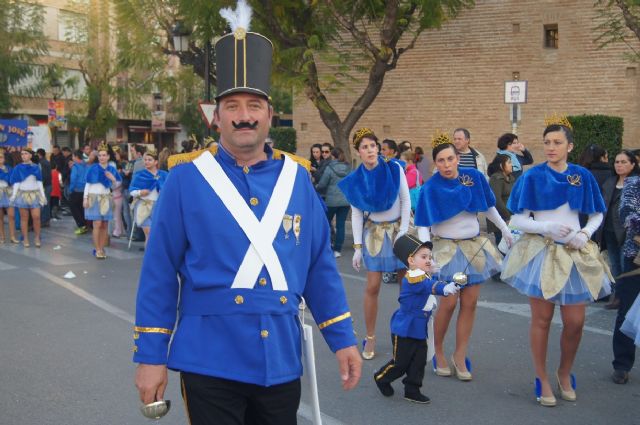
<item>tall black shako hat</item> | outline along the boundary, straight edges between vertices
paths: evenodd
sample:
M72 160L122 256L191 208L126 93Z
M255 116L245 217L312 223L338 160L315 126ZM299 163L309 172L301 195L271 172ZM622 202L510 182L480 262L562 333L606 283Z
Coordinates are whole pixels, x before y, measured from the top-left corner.
M408 259L409 257L414 255L420 248L425 247L431 250L433 249L432 243L428 241L423 242L413 235L405 234L396 240L393 247L393 252L395 256L409 268Z
M245 0L239 0L235 11L228 8L220 9L220 15L228 21L232 32L220 38L215 44L217 88L216 102L225 96L235 93L249 93L263 96L270 101L270 84L273 48L272 42L263 35L249 31L252 10Z

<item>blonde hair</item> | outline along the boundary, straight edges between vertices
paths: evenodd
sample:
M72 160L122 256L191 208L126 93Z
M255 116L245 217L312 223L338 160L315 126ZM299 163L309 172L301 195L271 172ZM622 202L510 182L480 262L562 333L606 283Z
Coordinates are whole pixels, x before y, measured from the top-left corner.
M407 162L408 163L414 163L415 161L414 153L411 151L408 150L401 153L401 159Z

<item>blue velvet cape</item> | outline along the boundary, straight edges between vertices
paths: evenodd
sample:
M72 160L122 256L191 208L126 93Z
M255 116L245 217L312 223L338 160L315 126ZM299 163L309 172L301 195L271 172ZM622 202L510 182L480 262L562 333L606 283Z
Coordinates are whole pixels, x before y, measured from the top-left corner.
M12 169L10 166L5 165L4 167L0 167L0 180L6 181L8 184L10 181L10 177Z
M90 166L86 174L86 182L90 184L94 184L98 183L102 184L106 188L111 188L112 184L111 180L108 179L105 174L105 171L109 171L116 179L117 181L121 181L121 176L113 166L109 164L105 169L98 163L97 163Z
M400 176L400 166L393 162L388 162L378 157L378 165L370 171L362 164L338 183L338 186L345 196L348 202L353 206L363 211L370 212L378 212L385 211L391 208L396 200L399 192Z
M484 175L475 168L459 167L459 178L452 179L444 178L438 171L422 186L415 212L415 225L427 227L447 220L464 211L471 213L485 212L496 204L496 199Z
M569 163L566 171L561 174L548 166L546 162L531 168L520 178L516 181L506 207L513 213L520 213L526 209L532 211L553 210L568 202L571 209L584 214L591 214L597 212L605 212L606 208L600 189L593 175L586 169L580 166Z
M161 170L157 170L157 174L155 176L149 171L145 169L134 174L129 190L130 192L136 190L143 190L145 189L151 191L155 189L159 192L164 184L168 175L167 171Z
M33 175L38 181L42 181L42 176L40 168L37 164L29 164L21 163L14 168L11 173L10 178L10 185L24 181L28 176Z

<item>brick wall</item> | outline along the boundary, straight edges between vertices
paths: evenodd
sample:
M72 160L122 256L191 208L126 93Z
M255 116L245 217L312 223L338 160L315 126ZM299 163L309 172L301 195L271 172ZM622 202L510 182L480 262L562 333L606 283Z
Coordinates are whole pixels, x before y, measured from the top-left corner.
M640 109L639 84L640 72L622 56L628 49L621 44L599 50L593 40L596 15L592 1L510 0L479 0L474 9L465 11L456 19L443 25L442 29L423 33L414 49L402 56L397 69L387 74L383 90L357 125L371 127L379 137L413 141L414 145L429 146L431 137L437 128L450 132L456 127L468 127L472 136L472 144L492 160L498 135L511 130L508 105L504 104L504 82L512 80L512 72L519 72L521 80L528 80L528 103L522 106L522 120L518 129L519 138L533 153L536 161L542 160L541 143L545 115L556 111L570 115L597 113L624 117L624 146L640 148ZM331 141L330 136L313 105L304 98L297 98L294 103L294 123L298 136L299 153L307 157L311 143ZM362 86L355 84L351 89L328 95L330 101L343 117L359 94ZM545 24L558 24L559 49L550 49L543 47Z

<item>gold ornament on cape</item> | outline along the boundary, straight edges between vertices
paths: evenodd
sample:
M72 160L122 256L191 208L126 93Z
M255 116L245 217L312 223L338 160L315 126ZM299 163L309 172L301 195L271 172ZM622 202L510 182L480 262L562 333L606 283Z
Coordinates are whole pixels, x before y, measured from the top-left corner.
M545 122L545 127L548 127L552 125L560 125L568 128L571 130L573 130L572 124L568 120L566 115L562 114L558 114L554 112L551 116L549 116L545 117L544 124Z
M295 214L293 220L293 232L295 236L296 240L296 245L299 245L300 243L299 239L301 231L301 215L297 214Z
M462 174L464 175L459 175L458 178L459 181L463 186L470 187L474 186L474 182L471 176L470 176L466 174Z
M572 174L574 175L567 175L567 180L571 186L581 186L581 175L577 174Z
M283 217L282 224L285 234L285 239L289 239L289 232L291 231L293 223L293 218L291 215L285 214Z
M445 133L438 129L434 135L432 137L432 149L434 149L438 146L444 144L452 144L452 140L451 139L447 133Z

